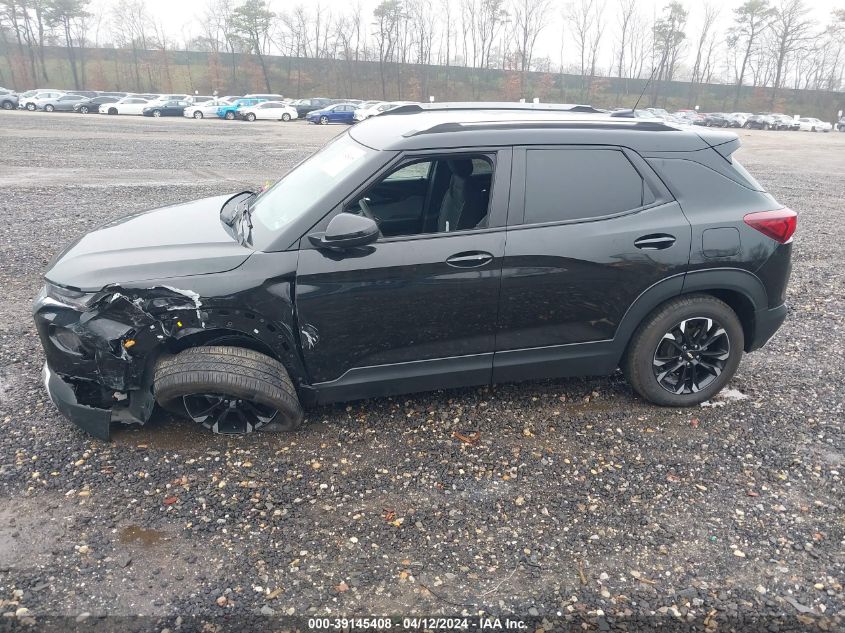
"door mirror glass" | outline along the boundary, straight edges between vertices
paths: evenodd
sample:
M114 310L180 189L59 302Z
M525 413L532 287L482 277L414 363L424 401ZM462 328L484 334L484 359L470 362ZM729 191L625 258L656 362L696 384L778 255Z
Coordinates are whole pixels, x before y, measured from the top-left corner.
M329 223L324 234L316 233L309 236L309 240L317 247L333 249L344 249L364 246L377 240L380 234L378 226L373 219L351 213L343 212L334 217Z

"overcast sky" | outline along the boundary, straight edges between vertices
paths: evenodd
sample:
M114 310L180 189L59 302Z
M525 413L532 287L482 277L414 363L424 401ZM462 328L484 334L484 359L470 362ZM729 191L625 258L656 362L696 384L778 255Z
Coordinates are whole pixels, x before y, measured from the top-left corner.
M150 12L159 23L164 25L171 35L181 40L184 34L196 36L199 32L198 22L207 4L205 0L145 0ZM740 5L743 0L680 0L689 13L687 26L687 54L702 20L704 2L708 1L713 5L721 8L719 19L719 31L723 34L731 22L734 8ZM552 0L554 8L549 17L549 25L542 33L536 48L535 57L549 57L554 67L559 63L561 46L560 42L562 22L561 14L567 0ZM600 66L605 67L611 63L615 34L618 30L616 26L618 0L606 0L605 14L608 24L600 55ZM810 15L821 24L827 23L834 8L845 8L845 0L804 0L810 9ZM314 8L318 5L335 13L347 12L355 0L302 0L301 4ZM645 17L651 18L662 11L669 0L640 0L640 12ZM301 3L296 0L270 0L271 8L279 14ZM113 4L113 0L94 0L91 6L108 11L108 7ZM378 4L378 0L363 0L363 6L370 16L374 7ZM570 55L575 49L567 47L564 54ZM569 41L569 34L564 30L563 35ZM432 5L437 6L440 1L432 0ZM461 0L453 0L456 7ZM779 0L770 0L776 5Z

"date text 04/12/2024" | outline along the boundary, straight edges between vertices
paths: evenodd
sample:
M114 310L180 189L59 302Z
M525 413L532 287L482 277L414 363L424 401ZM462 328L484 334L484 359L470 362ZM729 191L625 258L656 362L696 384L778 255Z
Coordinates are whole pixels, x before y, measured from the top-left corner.
M431 618L417 617L407 617L397 620L387 617L376 617L372 618L308 618L308 628L314 630L350 630L359 629L382 630L394 628L405 630L504 630L524 630L528 628L527 623L519 619L488 617L469 618L465 617L454 618L440 617Z

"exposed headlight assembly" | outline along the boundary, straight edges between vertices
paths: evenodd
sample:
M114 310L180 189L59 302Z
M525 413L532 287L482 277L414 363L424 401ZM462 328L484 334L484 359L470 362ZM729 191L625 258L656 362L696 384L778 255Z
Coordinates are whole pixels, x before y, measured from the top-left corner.
M55 285L48 282L45 287L44 294L43 303L56 305L59 307L66 307L81 311L85 310L97 293L95 292L84 292L68 288Z

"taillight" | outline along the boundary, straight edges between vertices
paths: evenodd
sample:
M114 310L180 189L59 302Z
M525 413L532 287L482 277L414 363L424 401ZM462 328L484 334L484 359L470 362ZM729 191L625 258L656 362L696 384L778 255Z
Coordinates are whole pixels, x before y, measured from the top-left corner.
M797 213L789 208L783 208L776 210L750 213L744 216L744 222L748 225L780 243L785 244L792 238L797 226Z

